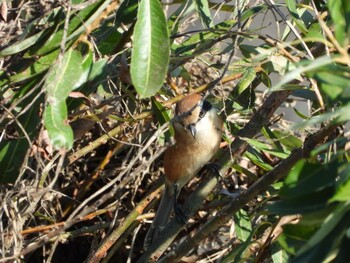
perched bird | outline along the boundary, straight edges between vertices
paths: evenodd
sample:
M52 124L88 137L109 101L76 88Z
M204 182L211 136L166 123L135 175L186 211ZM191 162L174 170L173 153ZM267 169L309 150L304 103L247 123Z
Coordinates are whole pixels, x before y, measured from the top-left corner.
M178 206L176 200L181 188L195 176L203 166L207 164L213 157L219 148L222 135L223 122L218 115L216 109L200 95L193 94L185 97L177 103L175 111L175 116L173 120L173 125L175 132L175 144L166 149L164 157L165 185L165 189L158 209L156 215L144 241L144 247L147 248L155 241L166 226L169 220L171 213L174 208L176 217L185 222L185 216Z

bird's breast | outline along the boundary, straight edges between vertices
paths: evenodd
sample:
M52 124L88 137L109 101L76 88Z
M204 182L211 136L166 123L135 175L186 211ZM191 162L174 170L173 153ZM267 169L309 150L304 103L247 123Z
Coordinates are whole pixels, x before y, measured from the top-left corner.
M221 140L221 124L210 122L203 119L197 125L197 131L195 139L192 135L182 134L186 131L176 131L176 144L168 148L165 153L164 160L164 168L167 181L171 183L177 182L181 188L185 184L206 164L211 160L219 148Z

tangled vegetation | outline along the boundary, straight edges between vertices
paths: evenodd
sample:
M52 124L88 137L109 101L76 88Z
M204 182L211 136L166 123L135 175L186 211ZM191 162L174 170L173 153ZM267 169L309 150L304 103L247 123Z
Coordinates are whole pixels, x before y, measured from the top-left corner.
M28 1L1 1L0 15L0 262L214 262L347 262L350 242L350 179L348 122L350 118L350 4L347 0L225 1L190 0L161 3L156 0L94 0ZM173 131L170 125L173 105L188 93L202 93L218 109L225 124L223 140L216 158L222 178L204 170L180 193L179 201L190 220L185 224L173 218L157 242L144 251L143 242L161 194L163 180L162 153L172 141Z

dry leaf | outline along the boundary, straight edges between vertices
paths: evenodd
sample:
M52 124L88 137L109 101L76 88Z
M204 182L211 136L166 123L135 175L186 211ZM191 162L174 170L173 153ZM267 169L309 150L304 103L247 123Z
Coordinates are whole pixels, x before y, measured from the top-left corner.
M0 8L0 19L1 19L6 22L7 22L7 16L8 10L7 5L5 1L2 1Z

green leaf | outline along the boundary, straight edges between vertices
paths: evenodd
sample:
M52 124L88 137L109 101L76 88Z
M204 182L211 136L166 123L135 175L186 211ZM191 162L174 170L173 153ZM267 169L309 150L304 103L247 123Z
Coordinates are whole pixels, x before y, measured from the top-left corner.
M348 201L347 205L341 204L339 204L337 208L334 211L334 212L329 215L324 222L324 223L320 229L308 240L306 244L302 249L298 251L298 254L301 254L313 247L318 243L325 239L326 236L336 228L338 224L349 210L350 206L349 207L350 203Z
M282 86L284 85L295 79L300 79L300 75L309 71L315 70L321 67L332 63L333 62L331 58L325 55L326 56L319 57L312 61L303 62L298 64L296 69L286 74L282 80L270 89L270 91L275 91L282 90L286 89Z
M350 165L346 164L343 165L346 167L344 167L339 175L339 185L337 189L335 194L330 201L332 202L335 201L346 201L350 200Z
M0 57L9 56L23 51L39 43L44 41L48 38L50 34L52 34L55 29L55 25L50 26L55 20L59 20L61 13L59 8L55 8L46 18L42 23L44 23L46 28L26 38L24 38L7 47L0 51ZM29 29L34 23L36 23L40 24L42 22L35 20L29 25ZM28 29L29 33L32 31Z
M249 87L254 80L256 76L256 70L255 72L254 68L246 68L248 69L244 70L243 74L235 89L234 88L234 92L235 96L233 96L233 99L235 99L245 90Z
M213 23L209 7L208 1L206 0L193 0L193 4L195 5L195 8L201 20L203 25L207 28L209 28L213 26Z
M241 16L242 21L243 21L250 18L255 15L259 14L259 13L268 9L270 7L267 5L258 5L256 6L255 6L243 12Z
M235 226L240 228L240 230L236 231L237 236L240 235L244 240L244 241L233 248L227 255L223 257L221 261L222 263L241 262L247 262L247 258L251 258L251 251L248 249L250 248L252 239L257 229L251 229L251 225L247 213L243 210L238 211L234 216L236 222L240 222ZM249 237L245 235L249 232L251 232L250 233ZM244 230L244 234L243 232L242 230Z
M11 183L15 182L20 173L19 170L23 162L29 146L29 144L25 137L20 139L18 139L11 141L3 142L0 146L0 168L2 172L0 176L0 183Z
M241 242L244 242L248 240L252 233L252 228L249 216L246 211L245 211L241 209L234 215L235 221L235 231L238 238Z
M301 160L294 167L289 173L284 182L284 184L280 192L281 201L276 202L269 206L269 210L282 214L292 214L299 213L304 214L329 207L329 199L334 195L334 191L338 174L337 168L339 164L337 160L334 160L333 162L321 165L318 163L311 163Z
M303 224L301 220L301 222L297 224L287 224L283 226L283 231L288 237L298 239L303 241L307 241L316 231L318 226L314 224L313 226L307 225L308 224Z
M48 28L48 29L40 31L40 32L32 36L7 47L0 51L0 57L10 56L11 55L16 54L32 46L43 39L51 30L51 28Z
M152 98L152 109L155 114L160 125L161 126L166 123L170 121L169 111L166 110L160 102L159 102L154 98ZM165 132L165 140L167 141L171 140L169 139L174 136L174 130L172 126L170 126L168 131Z
M349 43L350 29L350 5L348 0L328 0L327 3L330 14L334 23L335 29L335 35L338 42L342 45Z
M273 263L287 263L288 261L288 256L287 252L275 243L273 243L271 249L271 258Z
M48 131L49 137L53 145L57 149L64 148L69 149L73 146L73 132L67 121L68 116L67 111L66 99L71 91L79 86L83 81L84 83L86 75L84 72L82 65L82 56L76 51L70 50L64 54L64 56L59 58L48 73L45 83L45 87L47 94L47 104L44 114L44 120L45 126Z
M255 93L250 89L249 88L254 80L256 79L256 72L254 68L248 67L243 70L243 74L242 77L236 86L233 90L230 95L230 100L232 100L234 104L228 108L228 112L230 112L232 107L238 109L244 109L251 108L253 104L254 106L255 97Z
M299 111L297 108L293 107L294 112L301 118L306 120L310 118L308 117Z
M152 96L159 91L165 79L168 67L170 52L170 46L167 26L165 16L160 3L158 0L141 0L138 12L137 20L134 31L134 40L131 59L131 67L130 69L132 81L141 98Z
M2 141L0 144L0 183L14 183L20 174L20 170L27 154L30 145L27 139L23 134L23 130L18 127L17 126L15 131L11 131L15 134L18 133L18 138L13 139L6 141ZM40 123L40 117L41 105L43 102L43 96L37 97L41 89L36 89L30 96L26 97L24 96L28 94L28 90L35 89L36 85L41 82L41 78L35 78L29 84L24 84L21 88L14 96L14 103L21 101L17 106L18 109L22 109L30 105L32 105L18 117L17 121L22 125L30 140L32 140L39 133L38 127Z
M250 149L244 153L244 157L245 156L255 164L261 168L266 171L269 171L273 169L273 167L267 163L263 161L260 155L255 151L252 148Z
M190 4L186 1L182 1L181 3L175 12L174 11L168 19L168 26L170 34L170 35L174 35L178 33L178 29L181 24L183 18L187 17L187 16L192 14L194 10L194 5Z
M72 148L74 138L72 129L67 122L67 104L63 101L56 101L58 102L53 102L49 105L47 105L43 116L44 116L45 127L47 128L50 140L55 149L59 149L63 148L68 150Z
M92 63L91 67L92 68L88 69L88 65L84 66L82 65L84 71L89 71L89 74L85 83L78 88L77 91L82 92L85 96L89 96L91 93L95 92L100 83L106 79L106 75L108 74L109 70L107 67L107 59L102 59L100 60ZM69 111L78 107L83 103L82 99L73 98L69 98L67 99L67 103L68 109ZM87 62L86 59L84 65L88 63Z
M250 171L249 170L249 169L243 167L237 164L233 164L231 167L238 172L243 174L249 177L251 181L252 180L254 181L258 180L258 176L254 173Z
M13 83L21 82L25 80L30 79L39 75L43 73L48 70L55 61L57 59L59 52L59 50L54 51L56 52L52 52L40 58L29 67L15 75L11 76L10 80Z
M207 52L208 48L210 48L213 44L217 43L217 38L221 36L222 32L231 28L238 22L234 20L227 20L214 26L209 30L201 31L195 34L190 37L185 41L180 44L173 43L172 48L173 52L176 58L172 58L172 61L176 59L181 55L183 56L185 55L192 57L196 54L197 55L202 52ZM181 61L184 57L180 57Z
M300 30L305 34L307 33L307 30L301 18L298 13L296 6L296 1L294 0L286 0L286 4L294 22L295 22Z
M295 69L295 65L290 62L285 56L274 54L272 54L269 58L269 60L264 67L268 69L270 73L271 72L277 72L281 75L284 76L286 73L287 72Z
M321 90L324 96L324 99L328 99L331 103L336 103L340 102L343 104L350 102L350 84L349 80L350 76L350 72L349 68L334 64L330 64L318 70L307 73L307 77L315 78L318 82Z
M96 40L96 44L99 51L102 55L112 55L116 52L118 44L121 42L123 34L122 33L118 31L119 27L118 25L112 25L104 23L101 27L94 31L93 36ZM127 2L129 1L125 1L123 2ZM133 29L128 29L131 30Z
M105 0L103 1L101 0L88 6L82 10L76 13L73 13L71 18L69 22L69 27L67 33L67 38L65 39L66 43L70 43L80 36L81 34L85 32L87 27L100 16L103 11L104 11L111 1L112 0ZM65 22L63 18L57 31L51 34L50 38L46 41L45 45L37 51L35 51L35 55L44 55L50 52L59 48L61 44L64 32L64 24Z
M244 138L249 144L251 146L259 150L261 150L270 153L275 156L280 158L284 159L288 157L290 152L288 151L284 152L280 150L274 150L270 148L268 144L259 142L259 141L251 139L245 138Z
M115 18L116 22L127 24L129 24L133 22L136 19L138 7L138 0L130 0L128 1L123 1L117 11Z
M317 124L323 123L327 121L327 122L331 122L335 124L344 122L350 120L350 102L349 104L342 107L342 108L338 109L333 112L330 112L309 118L309 119L295 124L290 128L292 129L299 129L303 128Z
M320 191L335 184L338 163L335 161L331 163L322 165L318 164L309 163L303 160L298 162L295 166L290 172L285 180L284 185L281 191L280 195L288 199L298 198L298 197L310 194L312 194L317 191Z
M274 140L274 138L278 139L279 142L283 145L289 150L292 150L298 148L302 146L302 142L299 138L295 136L290 133L278 130L273 130L275 131L271 131L270 138Z
M330 200L333 201L346 201L350 200L350 181L347 182L347 183L340 187L340 188L337 192L335 196Z

